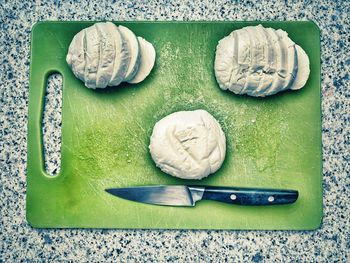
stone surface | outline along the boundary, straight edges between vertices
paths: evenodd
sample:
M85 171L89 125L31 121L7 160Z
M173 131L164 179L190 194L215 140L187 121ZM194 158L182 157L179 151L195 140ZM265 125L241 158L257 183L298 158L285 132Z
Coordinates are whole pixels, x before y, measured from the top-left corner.
M88 1L12 1L1 0L0 5L0 185L0 262L77 262L119 261L124 262L154 261L162 262L350 262L350 153L349 149L350 133L350 83L349 79L350 57L350 1L287 1L272 3L264 0L259 3L252 1L178 1L102 1L98 2ZM35 229L29 226L25 218L27 114L30 54L30 28L39 20L185 20L312 20L319 26L321 35L322 122L324 216L321 227L314 231L211 231L167 230L110 230L80 229L67 230L47 229ZM52 139L48 144L47 155L47 169L55 174L55 163L51 160L59 155L59 135L49 129L60 124L57 115L58 102L54 102L54 95L47 102L48 112L45 121L53 123L48 129ZM58 79L54 76L53 83L58 83Z

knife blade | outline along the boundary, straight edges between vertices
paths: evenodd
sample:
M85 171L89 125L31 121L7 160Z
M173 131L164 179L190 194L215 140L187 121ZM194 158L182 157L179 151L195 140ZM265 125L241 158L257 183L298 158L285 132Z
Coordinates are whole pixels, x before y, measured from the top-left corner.
M277 189L251 188L231 187L182 185L161 185L157 186L146 186L117 188L109 188L104 190L114 196L133 201L157 205L178 206L194 206L197 201L204 200L211 200L233 204L242 205L255 206L268 205L287 204L295 202L297 199L299 194L297 190Z

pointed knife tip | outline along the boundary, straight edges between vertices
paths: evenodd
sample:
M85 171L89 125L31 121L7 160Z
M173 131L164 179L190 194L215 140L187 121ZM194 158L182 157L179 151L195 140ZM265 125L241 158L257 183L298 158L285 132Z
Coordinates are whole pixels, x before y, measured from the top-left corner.
M106 192L111 194L111 190L113 189L108 188L104 190L106 191Z

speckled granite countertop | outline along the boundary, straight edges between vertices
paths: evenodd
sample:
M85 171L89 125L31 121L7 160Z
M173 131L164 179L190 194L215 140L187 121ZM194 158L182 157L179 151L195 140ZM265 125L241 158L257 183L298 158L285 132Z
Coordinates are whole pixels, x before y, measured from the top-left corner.
M63 262L78 261L87 262L110 261L133 262L137 261L218 262L350 262L350 153L349 149L350 131L350 93L349 89L350 47L350 1L285 1L273 4L267 1L255 5L253 0L242 4L237 1L205 1L201 4L197 1L141 1L137 3L130 1L103 1L95 4L91 1L71 1L64 3L57 1L10 1L2 0L0 4L0 80L0 255L0 262ZM27 116L30 49L30 33L32 25L41 20L242 20L312 20L320 27L321 35L322 97L322 117L324 216L321 227L314 231L197 231L165 230L74 230L35 229L28 225L25 215L26 181L26 158Z

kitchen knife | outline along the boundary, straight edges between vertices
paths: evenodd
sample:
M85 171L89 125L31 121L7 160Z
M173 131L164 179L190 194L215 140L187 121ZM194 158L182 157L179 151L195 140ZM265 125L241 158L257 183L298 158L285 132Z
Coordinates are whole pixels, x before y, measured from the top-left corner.
M197 186L175 185L166 185L162 186L148 186L104 189L105 191L111 194L124 199L151 204L175 206L194 206L197 201L202 200L213 200L232 204L254 206L268 205L287 204L295 202L298 197L298 191L294 190L263 189L255 188L226 187L208 186Z

